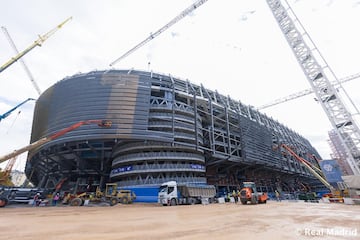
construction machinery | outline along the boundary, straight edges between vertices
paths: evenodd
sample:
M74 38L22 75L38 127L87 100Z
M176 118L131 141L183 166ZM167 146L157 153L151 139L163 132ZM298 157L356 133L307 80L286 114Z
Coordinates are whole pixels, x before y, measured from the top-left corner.
M206 2L208 1L206 0L198 0L190 6L184 10L178 15L174 18L168 23L155 32L150 34L151 35L122 55L110 64L110 66L112 66L132 53L159 35L166 30L179 21L183 18L188 15L197 8L199 7Z
M19 155L23 153L41 146L46 143L58 138L59 137L84 125L92 124L96 124L100 127L110 128L112 126L112 122L108 120L84 120L86 121L81 121L70 126L48 137L45 137L38 140L26 146L0 157L0 163L1 163L11 158L17 157ZM7 203L8 201L8 197L6 193L6 191L2 191L1 193L0 191L0 207L4 207Z
M17 158L17 156L13 156L8 162L5 168L0 177L0 185L4 185L6 186L10 185L9 178L10 174L15 163ZM0 116L0 121L6 118L15 110L27 102L36 99L30 98L27 99L5 113L1 115Z
M327 116L340 138L349 156L347 160L351 168L355 175L360 175L360 130L353 118L350 112L346 107L333 83L339 83L339 86L347 96L352 104L355 106L341 85L339 80L334 73L314 43L289 5L285 0L286 6L283 6L280 0L267 0L268 5L274 16L278 24L307 78L316 96L316 98L321 105ZM130 50L110 64L110 67L139 48L167 29L206 1L199 1L184 11L163 27Z
M5 171L0 172L0 185L7 186L13 186L13 183L11 182L10 175L13 167L16 161L17 157L13 157L13 158L9 160L4 170Z
M286 144L281 144L281 147L285 149L297 160L304 166L318 179L330 190L333 191L335 190L333 186L328 182L322 174L322 170L310 163L310 162L296 154L294 150Z
M19 60L23 67L25 71L29 77L34 87L39 95L41 95L41 91L38 85L34 79L34 78L29 69L25 63L26 62L22 59L24 58L20 58ZM16 46L9 33L5 27L2 27L2 29L9 42L13 49L15 53L15 54L19 54L19 52Z
M205 202L209 203L213 202L216 195L216 191L215 186L211 185L199 185L183 184L179 184L175 181L170 181L162 184L160 187L158 194L158 202L164 206L172 206L186 204L193 204Z
M348 154L347 160L355 176L360 174L360 130L353 118L351 113L345 105L338 91L331 82L339 82L339 80L324 58L288 3L284 0L284 6L280 0L266 0L282 32L315 93L318 101L321 105L342 143ZM357 109L350 98L340 84L340 88L346 95L353 106Z
M62 179L55 185L55 191L60 191L62 187L62 185L69 179L66 177Z
M239 198L241 203L243 204L247 204L249 202L252 204L264 203L266 204L268 197L268 195L264 192L258 192L256 186L257 185L253 182L243 182L243 188L240 190L240 194Z
M99 203L100 202L109 202L110 206L113 206L119 203L126 204L130 204L136 199L136 195L133 191L129 190L117 190L117 183L106 183L106 187L103 193L98 186L95 193L91 193L83 192L78 194L74 194L68 193L63 199L62 204L68 204L72 206L80 206L85 205L86 201Z
M45 34L41 36L32 44L27 48L13 57L7 62L0 67L0 73L6 69L22 57L36 47L39 46L39 47L52 35L64 25L64 24L72 19L72 17L70 17L68 18L53 29Z
M285 144L281 144L282 149L283 148L304 166L322 183L330 190L330 193L327 193L322 196L325 197L330 198L331 201L336 202L343 202L343 197L347 195L347 190L345 189L340 190L331 185L326 179L322 172L322 170L316 166L305 159L301 157L289 146ZM314 193L304 193L300 198L300 200L315 200L315 196L316 197Z
M27 102L32 100L36 100L32 98L29 98L27 99L14 107L14 108L11 109L5 113L1 115L0 116L0 121L4 119L9 116L12 112Z
M272 101L257 108L258 110L262 110L279 104L282 103L302 97L314 93L314 89L310 88L289 95ZM338 80L340 81L338 82L332 82L332 84L336 87L340 86L339 85L344 83L350 81L354 80L360 77L360 73L356 73L358 74L354 74Z
M70 126L48 137L45 137L38 140L28 145L3 156L0 157L0 163L1 163L11 158L19 155L27 151L34 149L59 137L65 134L78 128L83 125L93 124L97 124L99 127L103 127L107 128L111 127L112 123L111 121L107 120L84 120L86 121L81 121Z

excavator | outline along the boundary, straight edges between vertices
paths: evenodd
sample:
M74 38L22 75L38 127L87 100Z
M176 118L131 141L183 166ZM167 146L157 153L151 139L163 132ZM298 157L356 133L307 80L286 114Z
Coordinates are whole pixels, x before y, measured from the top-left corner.
M21 154L41 146L46 143L50 142L53 140L58 138L63 135L80 127L83 125L96 124L100 127L106 128L110 128L112 126L112 122L109 120L84 120L86 121L81 121L70 126L64 129L63 129L56 133L47 137L42 138L28 145L3 156L0 157L0 163L1 163L9 159L16 157ZM7 195L8 191L4 188L0 189L0 207L2 207L6 206L8 202L8 198Z

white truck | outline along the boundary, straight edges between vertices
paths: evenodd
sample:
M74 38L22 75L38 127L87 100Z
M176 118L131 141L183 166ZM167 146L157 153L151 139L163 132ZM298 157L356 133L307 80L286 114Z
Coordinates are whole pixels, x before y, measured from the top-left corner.
M172 206L186 204L194 204L203 202L210 203L214 202L215 194L216 196L216 191L215 186L211 185L177 184L177 181L170 181L162 184L159 189L158 196L158 203L159 203L165 206Z

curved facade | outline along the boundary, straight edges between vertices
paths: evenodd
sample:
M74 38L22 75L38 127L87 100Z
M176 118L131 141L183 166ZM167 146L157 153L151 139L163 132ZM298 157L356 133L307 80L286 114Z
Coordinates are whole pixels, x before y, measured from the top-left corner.
M28 177L35 185L45 187L54 186L61 179L68 178L68 188L103 185L107 181L118 182L121 187L156 186L168 180L199 184L210 183L219 186L238 186L242 180L251 180L266 188L283 188L294 189L301 185L315 185L319 183L310 173L288 154L277 146L282 143L289 145L301 156L316 164L313 156L320 158L317 152L305 138L276 121L260 113L247 105L204 87L170 76L141 71L108 70L76 75L63 79L45 91L37 101L34 114L31 142L55 133L79 121L94 119L107 119L113 122L111 128L100 128L96 125L85 125L29 152L26 173Z

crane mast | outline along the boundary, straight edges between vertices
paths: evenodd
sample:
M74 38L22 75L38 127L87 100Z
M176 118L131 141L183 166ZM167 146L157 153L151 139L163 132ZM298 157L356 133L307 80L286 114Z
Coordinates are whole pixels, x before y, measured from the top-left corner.
M176 23L189 14L197 8L206 2L208 1L206 0L198 0L190 6L184 10L178 15L169 22L154 33L150 34L150 36L129 50L114 61L109 65L112 66L135 51L140 48L148 42L155 38L156 37L169 28Z
M34 78L29 69L25 63L26 62L22 59L24 58L20 58L19 60L30 79L34 87L39 95L41 95L41 91L38 85L34 79ZM14 50L16 54L20 54L16 46L9 33L5 27L2 27L2 29L10 44Z
M318 100L330 121L340 138L349 154L347 160L355 176L360 174L360 131L350 112L345 106L336 89L332 84L329 78L339 81L325 60L291 8L288 3L284 1L286 6L282 5L281 0L266 0L277 22L296 58L307 78Z

